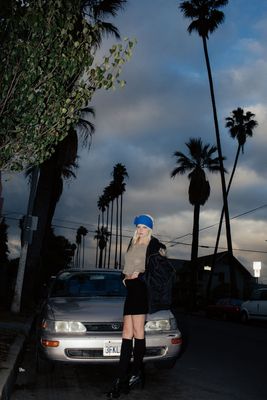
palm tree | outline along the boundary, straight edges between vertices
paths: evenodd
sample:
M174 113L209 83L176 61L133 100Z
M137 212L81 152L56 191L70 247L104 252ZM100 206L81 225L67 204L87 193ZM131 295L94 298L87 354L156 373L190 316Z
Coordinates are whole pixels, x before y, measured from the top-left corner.
M110 236L109 227L110 209L111 198L110 185L104 188L103 195L105 199L106 205L106 227L107 231L109 234ZM107 247L106 245L105 249L103 266L106 267L107 257Z
M82 238L82 268L84 268L84 262L85 246L85 237L88 233L88 231L84 226L80 226L79 231Z
M32 241L28 248L27 260L25 272L25 277L23 287L23 304L27 306L31 299L28 293L34 293L36 290L36 295L38 295L39 260L42 253L45 249L49 232L56 207L63 190L63 179L68 179L75 176L73 169L77 168L76 159L78 143L77 134L74 128L65 139L57 147L51 158L40 165L39 171L39 177L33 204L32 215L38 216L38 230L33 232ZM28 278L30 274L31 279Z
M201 138L195 139L191 138L186 145L190 155L188 156L177 150L174 154L177 158L176 164L179 164L171 173L171 177L173 178L177 175L182 175L189 172L188 177L190 181L188 193L189 193L189 202L194 206L193 229L192 237L191 260L193 262L197 261L198 252L199 226L200 206L205 204L209 197L210 193L210 186L208 181L206 178L205 169L212 173L220 171L220 166L218 157L213 158L213 154L217 151L217 146L210 146L209 144L203 145Z
M188 27L189 35L194 31L196 31L202 39L206 63L209 82L213 113L217 146L219 159L223 199L223 203L225 211L225 218L228 253L232 257L232 246L229 213L226 189L223 160L219 128L217 114L213 82L209 57L208 52L207 42L210 33L213 33L224 20L224 13L219 8L227 5L228 0L190 0L184 1L180 4L180 8L184 16L192 21Z
M24 293L33 293L36 285L38 274L38 267L44 235L44 227L47 226L47 207L49 207L50 201L49 196L51 180L55 175L55 159L52 157L45 162L43 167L44 171L40 173L37 194L41 192L39 199L36 199L35 214L39 216L38 230L33 237L33 241L29 249L29 253L27 258L26 275L24 281ZM86 13L87 18L101 26L101 34L93 38L93 45L97 48L100 46L103 36L113 35L118 38L119 32L115 26L103 20L107 16L116 16L118 11L123 8L126 0L85 0L81 2L81 19L80 24L82 24L83 17ZM88 129L81 130L83 142L87 144L88 140L93 132L93 125L87 120L83 118L86 113L93 113L92 108L88 107L81 111L80 125ZM73 160L74 163L77 157L78 146L70 146L70 150L75 156ZM72 135L73 131L77 135L76 127L72 127L68 135L64 140L68 140L68 136ZM74 78L70 83L70 93L76 81ZM26 297L30 300L29 296ZM41 219L44 221L41 223ZM61 144L60 142L59 149Z
M244 146L246 142L247 137L253 137L253 131L257 126L258 124L256 120L252 119L256 115L248 111L244 115L244 110L239 107L232 111L232 115L226 118L226 128L229 128L230 135L233 139L237 139L238 145L233 167L232 171L227 188L227 196L228 196L237 165L240 153L241 150L243 155L244 151ZM216 255L219 243L223 217L224 213L224 207L222 208L220 219L215 247L214 256L215 259Z
M116 194L116 234L115 253L115 257L114 262L115 268L121 268L121 262L122 242L122 217L123 197L123 193L125 190L125 184L124 180L128 175L126 168L122 163L118 163L114 166L113 170L114 186ZM118 243L119 229L120 231L120 236L119 257L118 261ZM120 206L119 203L119 197L120 199Z
M109 214L109 208L110 198L109 187L106 187L103 192L103 194L99 197L98 202L97 204L99 209L101 212L102 216L101 221L102 219L102 227L104 227L105 222L106 224L106 230L108 233ZM101 263L101 264L104 268L106 265L106 251L107 249L105 245L105 249L104 262ZM97 243L97 249L99 246L98 241ZM98 225L98 229L99 231L99 227ZM106 216L105 215L106 212ZM106 217L106 221L105 220Z
M220 171L220 165L218 157L213 157L213 155L217 150L216 146L210 146L209 144L203 145L200 138L196 139L191 138L186 145L189 151L189 157L177 150L174 154L177 158L176 163L179 165L172 171L171 176L173 178L177 175L182 175L189 171L188 177L190 181L188 193L189 193L189 201L194 207L193 226L192 239L190 272L191 274L191 284L190 307L193 309L196 305L197 283L197 261L198 253L199 231L199 226L200 206L205 204L209 197L210 193L210 186L208 181L206 178L205 169L212 173Z
M240 153L241 150L243 155L244 151L244 147L246 142L247 137L253 137L253 131L258 125L257 121L252 118L256 116L252 112L248 111L244 115L244 110L239 107L237 109L232 111L232 116L226 118L226 126L229 130L230 135L233 139L237 139L238 143L238 146L231 176L228 184L227 191L228 195L236 168Z
M110 221L110 236L108 252L108 262L107 267L110 268L111 253L111 249L113 233L113 223L114 205L114 201L116 198L116 188L114 182L115 181L112 181L109 186L110 200L111 204Z
M106 210L107 204L107 202L105 196L102 194L99 198L97 204L99 210L100 210L102 218L101 216L102 227L104 225L104 221L105 219L104 214Z
M103 266L103 252L106 247L107 241L108 243L109 232L108 232L106 227L102 226L101 228L96 231L96 234L94 238L98 240L97 241L99 249L99 253L98 268L102 268Z

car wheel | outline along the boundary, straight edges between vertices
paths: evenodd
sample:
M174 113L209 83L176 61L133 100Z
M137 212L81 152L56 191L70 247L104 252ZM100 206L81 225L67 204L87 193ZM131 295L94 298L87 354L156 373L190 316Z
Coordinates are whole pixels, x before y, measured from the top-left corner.
M171 359L169 360L165 360L156 362L155 360L154 365L157 369L161 370L162 369L171 369L175 366L176 360L177 359Z
M241 322L245 324L246 323L248 322L248 316L246 312L244 311L242 311L241 314L240 318Z

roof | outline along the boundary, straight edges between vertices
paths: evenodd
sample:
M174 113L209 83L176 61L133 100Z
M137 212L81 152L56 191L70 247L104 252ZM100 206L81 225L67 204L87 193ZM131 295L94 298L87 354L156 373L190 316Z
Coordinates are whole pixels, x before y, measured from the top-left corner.
M187 272L187 269L189 263L190 265L190 260L173 259L170 259L171 262L177 270L183 272ZM245 275L249 278L253 278L250 272L232 255L232 262L235 268ZM213 254L209 254L211 255L201 256L203 257L198 257L198 267L200 268L204 265L211 265L213 261ZM216 254L216 259L215 266L218 262L222 262L224 264L228 265L229 262L228 257L228 253L226 250L225 252L221 252Z

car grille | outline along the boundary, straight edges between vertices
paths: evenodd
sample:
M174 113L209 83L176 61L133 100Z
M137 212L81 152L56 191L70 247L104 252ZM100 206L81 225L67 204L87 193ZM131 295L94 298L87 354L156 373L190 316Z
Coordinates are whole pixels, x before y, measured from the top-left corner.
M84 322L83 324L86 328L87 332L121 332L123 327L123 323L121 322L116 322L96 323L88 323Z
M77 359L118 359L118 356L107 356L107 357L103 355L103 349L101 348L98 348L94 349L65 349L65 353L68 358ZM166 352L166 347L162 346L164 347L150 347L146 349L145 357L152 357L163 356Z

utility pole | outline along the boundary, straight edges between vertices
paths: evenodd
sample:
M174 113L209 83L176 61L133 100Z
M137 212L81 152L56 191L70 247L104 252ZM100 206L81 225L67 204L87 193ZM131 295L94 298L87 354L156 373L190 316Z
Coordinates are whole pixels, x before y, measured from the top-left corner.
M28 247L32 240L32 232L37 229L38 217L32 215L35 196L38 182L39 170L38 166L35 166L32 174L31 181L31 185L29 199L28 203L27 212L23 222L23 227L22 244L19 263L13 300L11 307L11 311L14 313L19 313L21 306L21 299L24 277L26 263L27 257Z

